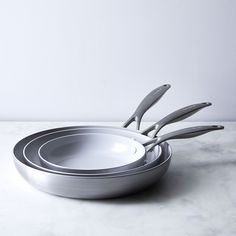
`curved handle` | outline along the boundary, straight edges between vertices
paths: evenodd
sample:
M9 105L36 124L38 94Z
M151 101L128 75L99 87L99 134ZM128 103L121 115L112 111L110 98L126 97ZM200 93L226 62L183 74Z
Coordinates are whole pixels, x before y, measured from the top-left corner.
M140 127L141 120L145 112L156 103L160 100L160 99L166 92L171 86L169 84L165 84L155 89L148 94L141 102L131 117L124 123L122 127L127 128L132 122L137 121L136 128L138 131Z
M154 130L155 130L152 136L150 137L154 138L161 129L166 125L180 121L185 119L191 116L202 109L211 105L211 103L209 102L203 102L205 103L200 103L187 106L173 112L168 115L159 121L155 123L146 129L141 132L144 135L148 135L148 133Z
M144 146L148 146L149 144L153 144L149 147L148 147L146 151L148 151L152 150L155 146L165 141L172 139L180 139L191 138L202 135L204 134L212 131L224 129L224 127L219 125L213 125L209 126L199 126L181 129L176 131L165 134L159 137L153 139L143 144Z

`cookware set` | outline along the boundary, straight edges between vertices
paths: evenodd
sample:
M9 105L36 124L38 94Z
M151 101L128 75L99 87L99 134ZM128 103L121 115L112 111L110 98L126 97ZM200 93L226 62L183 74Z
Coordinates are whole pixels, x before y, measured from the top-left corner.
M26 137L19 141L14 148L14 159L15 165L20 174L31 184L38 189L56 195L73 198L90 199L99 199L119 197L134 193L144 189L156 183L166 172L170 164L172 153L171 147L166 141L173 139L182 139L196 137L211 131L223 129L225 127L217 125L195 126L173 131L167 134L159 135L159 131L166 125L186 119L202 109L211 105L209 102L199 103L184 107L173 112L144 130L139 131L142 118L146 111L159 101L164 94L168 91L171 85L166 84L153 90L144 98L130 118L124 123L122 127L100 126L76 126L56 128L39 132ZM136 130L126 128L133 122L136 122Z

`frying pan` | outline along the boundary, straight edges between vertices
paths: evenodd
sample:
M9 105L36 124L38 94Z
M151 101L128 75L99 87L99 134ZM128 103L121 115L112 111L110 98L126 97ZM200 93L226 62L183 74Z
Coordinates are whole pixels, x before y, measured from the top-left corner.
M112 173L113 171L128 170L139 165L126 165L126 169L124 163L126 162L130 163L134 160L139 163L142 161L141 165L143 165L146 154L156 146L165 141L172 139L177 139L193 137L203 134L203 131L209 132L211 130L219 129L219 126L208 126L206 127L195 127L184 129L166 134L157 138L149 140L141 145L139 142L130 139L127 143L119 141L122 136L118 136L104 134L92 133L81 134L81 133L70 135L61 136L51 139L39 147L38 152L38 156L44 167L51 169L71 173L87 174L104 173ZM156 156L160 158L161 152L161 147L158 152L156 150ZM106 138L110 136L111 137L109 141ZM147 146L153 143L155 143L149 147ZM109 147L107 149L108 143L109 143Z
M70 168L70 172L76 172L89 174L98 173L114 172L127 170L138 166L143 165L146 155L144 148L137 148L133 145L129 145L132 143L123 137L107 135L97 134L86 134L80 137L80 144L83 143L83 145L78 145L78 135L77 138L77 142L69 143L66 148L70 147L70 152L73 151L75 155L75 151L80 152L84 152L78 160L83 164L81 169L76 169ZM170 87L170 85L166 84L155 89L144 98L133 114L123 126L126 127L136 120L137 123L137 128L139 128L141 120L145 112L159 100ZM192 115L204 107L211 105L211 103L199 103L201 104L196 104L183 108L172 113L155 124L144 133L147 134L156 128L161 129L164 125L178 121L188 117ZM56 170L68 171L69 169L58 166L52 166ZM47 167L51 165L47 160L42 159L43 164ZM25 157L32 166L36 164L30 160L26 154ZM60 162L66 157L58 153ZM70 166L72 167L77 162L72 161ZM119 147L125 148L122 154ZM71 160L67 155L67 163ZM159 156L156 155L156 161L158 161ZM62 147L58 150L63 153ZM60 141L65 141L61 136ZM91 144L93 144L92 148L88 149ZM34 141L29 145L34 145ZM61 146L66 146L63 142ZM159 154L161 154L161 150L159 150ZM112 152L107 152L112 149ZM136 146L140 146L137 143ZM118 146L119 150L116 150Z
M160 164L157 165L144 170L130 171L123 174L119 174L110 176L97 176L93 178L90 176L86 176L68 175L64 173L60 174L57 172L50 171L46 169L43 171L38 168L34 168L24 159L23 150L26 144L32 140L49 133L55 133L63 130L66 128L59 128L44 131L28 136L17 143L14 148L14 161L17 169L24 179L36 188L51 194L72 198L89 199L101 199L119 197L140 191L156 183L166 172L169 166L171 159L171 149L168 143L164 142L161 146L163 153L160 160ZM135 131L128 130L127 133L132 133L133 137L140 138L140 134ZM78 127L67 127L67 129L78 129ZM146 136L141 136L143 140ZM145 140L149 139L147 136Z
M61 138L66 135L70 135L87 134L92 132L102 134L106 133L108 138L107 143L110 143L117 152L117 145L114 146L114 143L110 142L110 138L109 134L113 134L120 135L124 140L123 136L130 137L130 132L128 132L128 129L113 129L109 127L104 128L99 126L89 126L87 127L80 127L79 130L71 131L65 131L61 130L60 132L50 133L41 137L38 137L27 144L24 149L25 157L26 159L32 166L37 168L38 164L38 159L34 159L31 155L31 150L35 150L35 146L40 147L39 143L43 144L53 139L57 138ZM126 157L122 160L130 163L130 164L125 165L118 167L102 169L95 170L91 168L91 165L98 163L97 169L99 166L99 160L96 155L94 160L93 158L95 154L93 150L101 150L101 153L108 149L107 148L106 142L103 142L103 148L99 147L101 141L93 142L94 138L92 135L92 141L88 142L85 142L85 139L81 139L82 143L88 144L86 146L92 147L91 143L96 144L93 148L91 153L89 153L90 156L86 155L82 159L89 162L91 170L82 170L74 169L70 168L70 170L64 167L56 166L56 169L52 165L52 169L60 171L68 172L69 171L74 173L78 172L79 174L86 173L84 174L112 173L121 171L125 171L134 167L136 164L143 163L145 157L141 156L140 161L137 157L137 163L132 163L134 159L131 157ZM198 104L194 104L175 111L165 117L158 122L151 126L148 130L149 132L157 127L159 131L165 125L181 120L188 117L192 115L203 108L211 105L211 103L200 103ZM154 160L150 154L148 158L145 162L149 162L142 168L149 168L149 165L154 166L158 161L159 156L156 154ZM72 151L75 155L75 150L80 151L82 147L77 143L69 145L70 151L67 144L67 153ZM66 150L64 147L64 151L61 149L59 149L60 153L57 152L57 157L62 160L66 158L63 154ZM50 163L41 159L43 167L49 167ZM146 142L148 137L144 135L138 137L145 136L143 140L141 137L141 143ZM121 164L116 161L117 157L116 153L113 160L115 164ZM103 155L109 159L110 161L112 156ZM77 164L75 162L71 162L72 166ZM123 147L129 148L126 144L126 146L123 145ZM160 155L161 151L156 150ZM65 142L61 144L65 147ZM89 128L97 128L95 130ZM124 157L119 155L121 159ZM142 155L145 153L142 150ZM83 156L79 155L80 159ZM80 146L80 149L76 148ZM101 154L100 157L104 157ZM86 148L88 150L92 150L90 149Z

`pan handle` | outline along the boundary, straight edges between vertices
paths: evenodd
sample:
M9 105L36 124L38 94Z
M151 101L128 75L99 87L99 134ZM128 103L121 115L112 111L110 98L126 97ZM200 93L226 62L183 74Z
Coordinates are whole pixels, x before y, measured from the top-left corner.
M148 135L151 131L155 130L151 137L154 138L161 129L165 126L172 123L183 120L191 116L202 109L211 105L211 103L209 102L203 102L205 103L200 103L187 106L177 110L171 113L159 121L155 123L146 129L141 132L141 134L146 135Z
M212 131L224 129L224 127L219 125L213 125L209 126L198 126L187 128L182 129L172 132L168 133L153 139L143 144L145 146L152 144L151 146L146 149L147 152L152 150L156 145L158 145L163 142L172 139L180 139L191 138L202 135L204 134Z
M155 89L148 94L141 102L131 117L124 123L122 127L126 128L127 127L133 122L136 121L136 129L139 130L140 126L141 120L145 112L161 99L161 98L171 86L169 84L165 84Z

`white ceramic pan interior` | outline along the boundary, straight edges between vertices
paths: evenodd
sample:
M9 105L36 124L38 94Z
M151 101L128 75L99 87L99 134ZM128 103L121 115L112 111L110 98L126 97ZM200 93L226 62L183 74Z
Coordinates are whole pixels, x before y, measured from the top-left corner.
M145 157L145 149L140 143L131 138L125 137L120 135L99 133L85 133L83 134L73 134L55 138L48 141L39 148L39 155L44 163L50 166L50 163L55 166L63 166L69 169L88 170L103 170L107 169L112 170L114 167L116 170L125 169L125 165L129 169L143 164Z
M71 175L69 174L82 175L80 174L90 175L94 174L97 175L122 173L123 171L127 171L127 169L108 171L112 169L105 169L103 172L103 169L95 170L82 170L80 171L76 170L75 173L66 171L64 167L62 170L57 170L49 168L41 163L40 157L38 153L39 148L44 144L53 139L60 138L67 135L70 137L73 135L85 135L93 133L97 134L116 135L122 137L122 139L127 138L131 141L136 143L140 145L152 139L139 133L139 132L127 129L117 127L97 126L78 126L77 128L71 127L65 127L65 129L61 129L55 132L48 132L31 140L24 146L23 150L23 154L25 159L32 167L42 169L40 170L49 171L55 173L66 174ZM143 164L138 167L131 169L135 169L141 167L145 169L147 164L155 165L161 153L161 149L159 146L155 148L155 155L151 152L145 155L145 159ZM80 155L74 155L75 159L73 159L74 161L78 158L80 158ZM152 161L156 161L152 164L151 163ZM91 149L88 149L89 153ZM70 151L69 149L65 151ZM90 145L90 143L87 144Z

